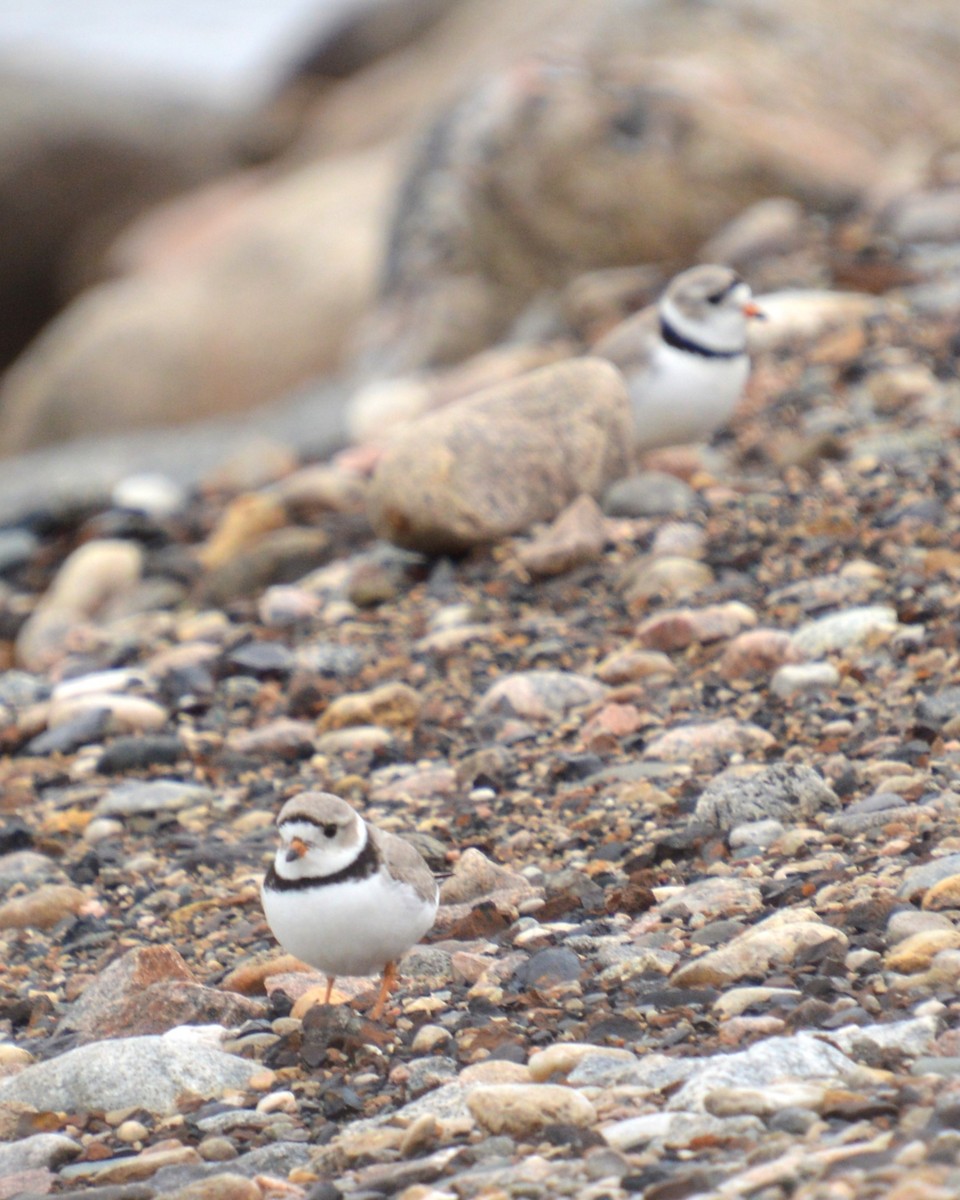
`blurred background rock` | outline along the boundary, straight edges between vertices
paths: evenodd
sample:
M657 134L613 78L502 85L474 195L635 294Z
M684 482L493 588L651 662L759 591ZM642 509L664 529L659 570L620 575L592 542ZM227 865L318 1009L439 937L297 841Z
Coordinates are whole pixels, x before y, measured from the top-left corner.
M737 245L707 241L757 200L790 200L764 218L782 239L809 213L855 212L879 228L908 196L949 193L958 178L960 21L953 0L878 6L874 0L593 0L204 0L183 4L4 0L0 5L0 229L0 452L8 456L69 439L174 425L286 403L289 438L321 447L344 439L343 410L353 396L354 429L365 432L422 377L500 343L587 335L647 297L653 283L706 251L735 256ZM382 386L399 375L407 379L398 393Z

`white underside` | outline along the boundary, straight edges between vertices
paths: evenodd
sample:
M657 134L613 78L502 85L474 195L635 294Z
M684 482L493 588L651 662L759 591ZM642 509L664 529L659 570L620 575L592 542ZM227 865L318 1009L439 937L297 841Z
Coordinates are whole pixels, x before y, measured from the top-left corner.
M742 393L749 371L749 361L746 353L731 359L707 358L662 343L657 348L646 371L631 378L629 387L640 448L649 449L661 446L704 441L729 420Z
M396 959L418 941L431 927L436 913L437 903L427 904L410 888L378 873L365 879L334 884L311 891L262 891L262 901L267 920L276 938L288 952L331 976L371 975L380 972L388 962Z

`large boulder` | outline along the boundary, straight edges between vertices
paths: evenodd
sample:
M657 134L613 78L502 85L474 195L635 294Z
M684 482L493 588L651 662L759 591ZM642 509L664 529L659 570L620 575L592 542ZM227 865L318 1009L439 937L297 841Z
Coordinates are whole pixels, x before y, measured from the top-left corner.
M208 197L197 199L199 234L191 241L189 213L182 210L164 226L157 217L152 250L145 234L135 252L151 267L90 289L55 319L8 373L0 390L0 446L7 454L82 435L190 421L258 406L312 377L335 371L351 329L374 290L379 244L394 168L389 151L375 151L305 166L269 186L222 191L224 211L214 220Z
M370 517L379 534L404 547L429 553L456 552L526 530L537 521L553 519L577 494L600 496L609 483L629 472L634 436L631 411L622 377L612 365L598 359L582 358L544 367L428 415L403 428L385 450L371 484Z

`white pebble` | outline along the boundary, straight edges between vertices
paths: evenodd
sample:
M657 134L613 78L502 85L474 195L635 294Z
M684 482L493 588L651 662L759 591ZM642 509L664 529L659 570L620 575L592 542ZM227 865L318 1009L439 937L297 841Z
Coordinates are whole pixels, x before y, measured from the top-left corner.
M273 1092L263 1097L256 1105L256 1112L264 1114L275 1112L282 1112L294 1114L298 1111L297 1099L291 1091L283 1090L281 1091Z

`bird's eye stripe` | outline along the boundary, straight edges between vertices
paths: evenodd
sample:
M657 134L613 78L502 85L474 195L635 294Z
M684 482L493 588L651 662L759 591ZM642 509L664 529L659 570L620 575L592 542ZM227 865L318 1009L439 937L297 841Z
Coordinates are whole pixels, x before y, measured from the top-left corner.
M742 281L739 276L734 276L726 286L711 294L707 298L708 302L712 304L718 304L740 285Z

